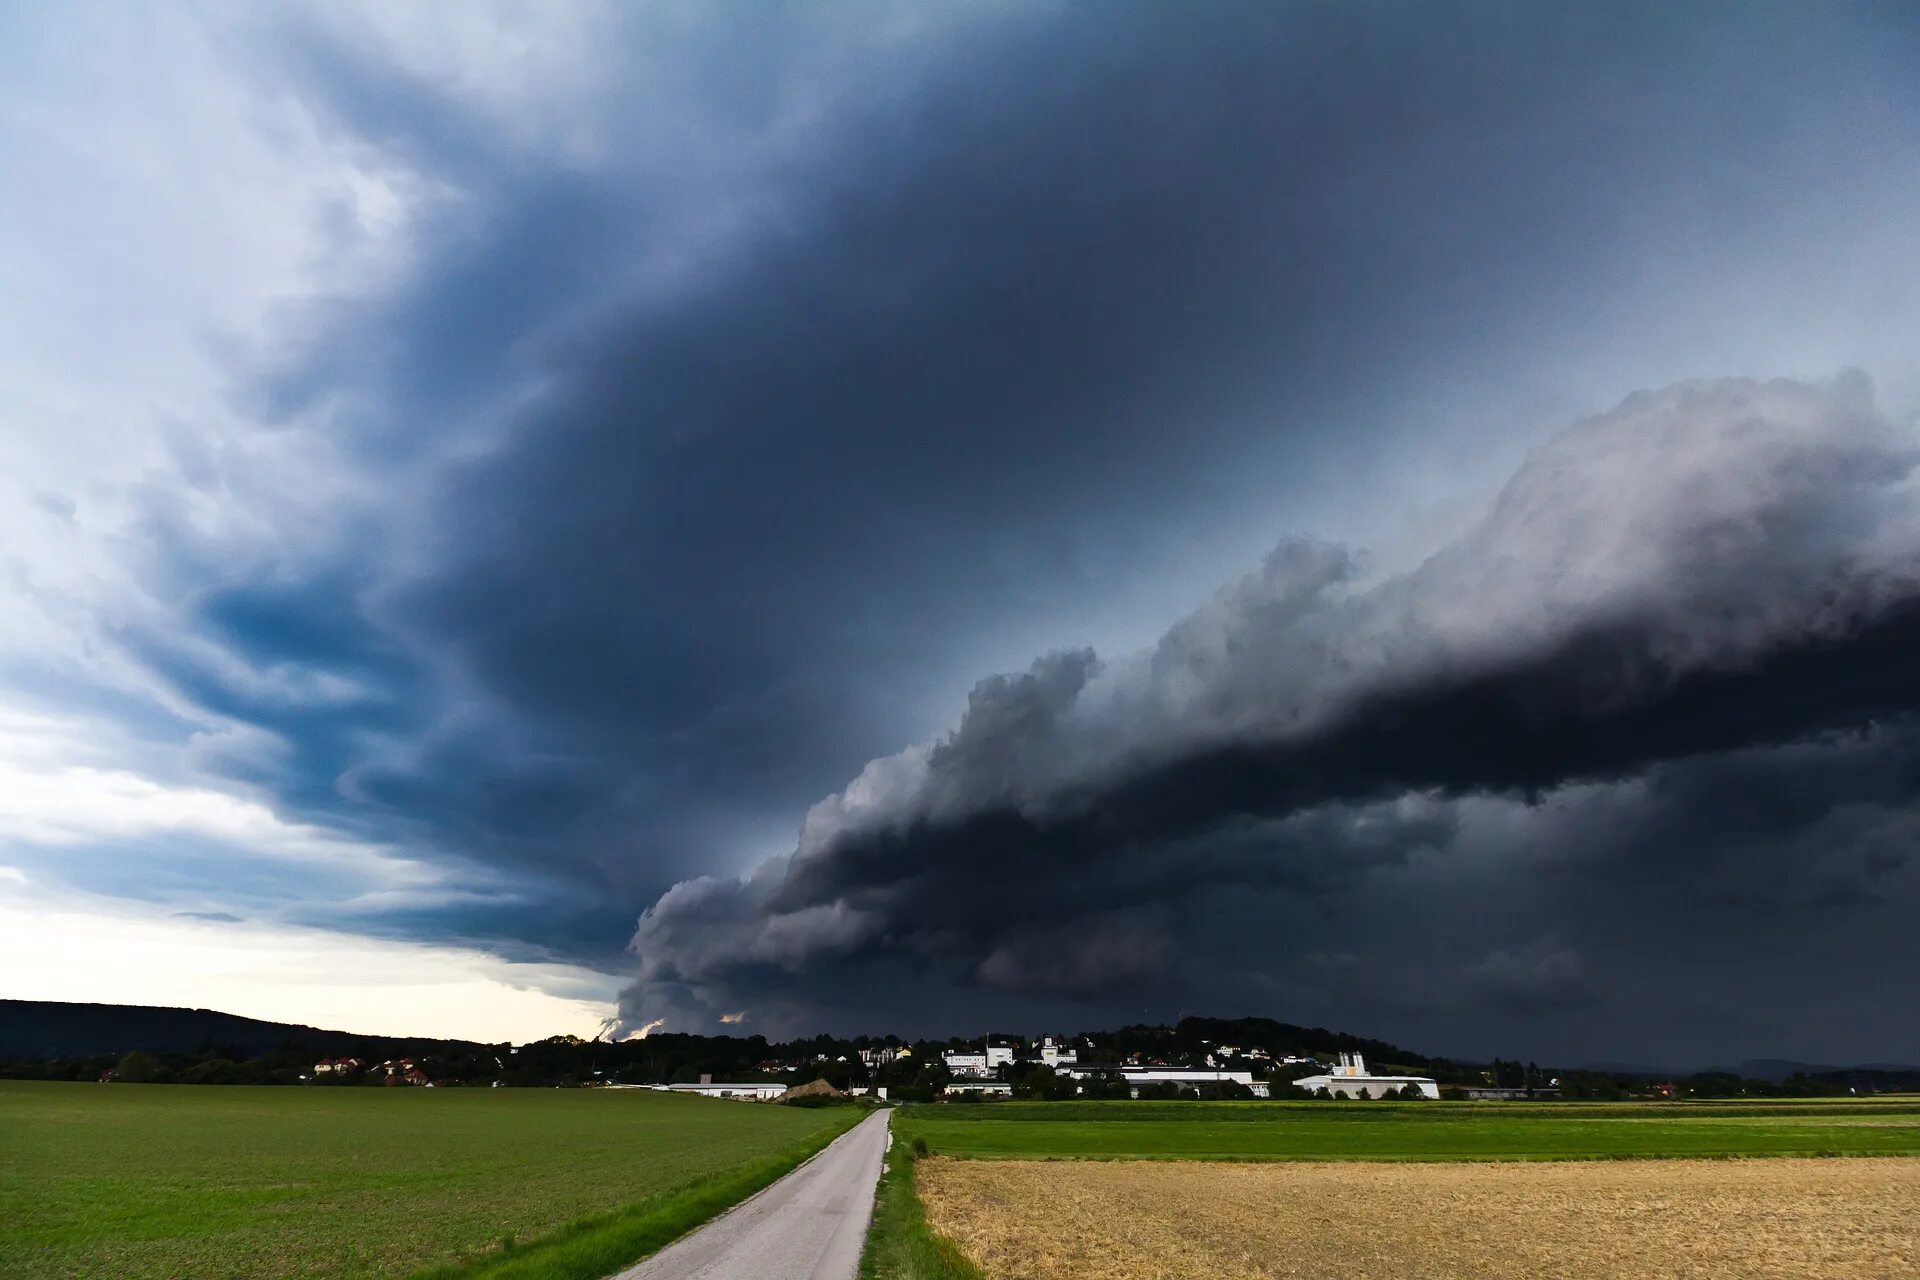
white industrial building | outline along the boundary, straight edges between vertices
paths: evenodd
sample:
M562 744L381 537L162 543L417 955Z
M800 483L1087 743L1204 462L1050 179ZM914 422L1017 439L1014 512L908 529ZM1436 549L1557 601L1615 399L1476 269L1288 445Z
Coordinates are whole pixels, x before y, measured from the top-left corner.
M991 1081L953 1081L946 1085L944 1091L945 1095L950 1098L963 1094L976 1095L982 1097L1011 1097L1012 1086L1006 1083Z
M650 1086L656 1090L679 1093L689 1093L710 1097L746 1100L769 1100L777 1098L787 1092L789 1086L782 1082L713 1083L705 1080L699 1083L687 1083Z
M1077 1062L1077 1050L1051 1036L1045 1036L1039 1047L1039 1061L1045 1065L1052 1067L1072 1065Z
M946 1052L942 1056L943 1063L952 1075L958 1078L984 1079L993 1078L1001 1065L1010 1065L1016 1061L1016 1048L1006 1044L988 1044L982 1051L967 1049Z
M1421 1098L1438 1099L1440 1095L1436 1081L1427 1077L1374 1075L1368 1072L1362 1055L1357 1053L1340 1053L1338 1066L1328 1073L1298 1079L1293 1082L1296 1087L1312 1093L1323 1089L1336 1098L1381 1098L1399 1096L1408 1085L1414 1086Z
M1197 1087L1211 1084L1234 1083L1246 1086L1255 1097L1264 1098L1270 1095L1268 1082L1256 1080L1250 1071L1161 1067L1126 1067L1064 1066L1059 1073L1079 1081L1105 1074L1117 1076L1129 1085L1131 1093L1137 1097L1143 1085L1173 1084L1183 1087Z

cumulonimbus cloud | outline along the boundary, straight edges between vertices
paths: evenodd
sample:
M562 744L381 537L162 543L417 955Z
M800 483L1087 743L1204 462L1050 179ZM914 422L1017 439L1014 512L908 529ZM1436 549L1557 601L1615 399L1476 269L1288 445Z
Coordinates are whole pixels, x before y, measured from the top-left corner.
M1179 931L1165 903L1172 884L1243 878L1300 885L1399 855L1446 825L1444 797L1483 793L1531 796L1570 782L1625 778L1675 759L1778 743L1903 715L1920 706L1920 673L1908 659L1920 634L1920 524L1914 435L1876 410L1865 378L1846 374L1828 383L1701 381L1636 394L1537 448L1466 530L1407 573L1372 578L1364 557L1341 547L1290 539L1143 653L1104 663L1089 651L1048 654L1024 673L981 680L953 732L874 763L808 814L796 848L739 878L703 877L674 886L641 917L631 946L641 962L630 1010L739 1002L740 993L883 954L940 970L960 981L1070 993L1139 977L1115 957L1166 957ZM1020 963L1040 921L1058 940L1041 963Z

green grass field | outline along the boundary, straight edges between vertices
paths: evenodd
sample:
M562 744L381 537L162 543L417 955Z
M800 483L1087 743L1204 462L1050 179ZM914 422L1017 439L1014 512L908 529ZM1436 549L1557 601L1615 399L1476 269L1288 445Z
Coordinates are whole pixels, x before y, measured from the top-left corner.
M1318 1103L1084 1102L914 1106L896 1116L895 1131L903 1139L921 1138L938 1154L966 1158L1126 1158L1236 1160L1541 1160L1786 1155L1920 1155L1920 1099L1863 1102L1648 1104L1390 1102Z
M118 1280L398 1276L452 1262L441 1274L589 1275L611 1255L624 1262L747 1193L854 1123L859 1114L847 1109L810 1110L623 1090L261 1088L0 1082L0 1275L12 1280L113 1276Z

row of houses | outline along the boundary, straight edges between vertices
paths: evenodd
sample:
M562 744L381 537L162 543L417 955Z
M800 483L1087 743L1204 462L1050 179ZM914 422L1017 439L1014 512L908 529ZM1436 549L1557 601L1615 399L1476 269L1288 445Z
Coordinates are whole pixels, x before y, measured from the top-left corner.
M364 1070L371 1076L384 1076L386 1084L426 1087L433 1087L435 1081L412 1059L389 1060L368 1064L357 1058L348 1057L335 1059L322 1059L314 1065L313 1074L316 1079L329 1076L340 1077Z
M1098 1075L1117 1075L1137 1098L1143 1087L1170 1084L1185 1088L1234 1083L1245 1086L1257 1098L1269 1097L1269 1082L1257 1079L1248 1071L1196 1068L1138 1067L1084 1067L1068 1065L1058 1069L1060 1075L1082 1081ZM783 1082L716 1082L705 1076L699 1082L644 1086L610 1086L615 1087L644 1087L659 1091L736 1100L774 1101L797 1093ZM987 1097L1010 1097L1012 1086L1003 1082L984 1079L955 1079L944 1088L948 1097L969 1094ZM889 1091L882 1086L870 1090L857 1087L849 1091L851 1096L872 1096L885 1101Z
M1426 1099L1439 1099L1439 1084L1430 1077L1372 1073L1360 1053L1342 1053L1335 1067L1326 1072L1294 1080L1293 1085L1310 1093L1323 1092L1335 1098L1368 1099L1415 1096ZM1143 1087L1171 1084L1185 1089L1229 1083L1245 1086L1257 1099L1271 1096L1271 1082L1256 1078L1251 1070L1157 1066L1130 1066L1065 1065L1057 1068L1058 1074L1080 1081L1099 1076L1117 1077L1129 1086L1129 1093L1138 1098ZM1002 1082L975 1080L956 1080L945 1089L949 1095L1009 1096L1012 1086Z
M958 1079L992 1079L1000 1067L1024 1064L1039 1064L1057 1069L1077 1065L1079 1050L1065 1041L1053 1036L1045 1036L1030 1052L1015 1042L988 1043L980 1050L964 1049L946 1052L942 1056L942 1061L951 1075Z
M1007 1096L1012 1086L994 1079L999 1067L1029 1063L1044 1064L1066 1078L1082 1081L1099 1076L1119 1078L1136 1098L1145 1087L1172 1085L1186 1089L1232 1083L1246 1087L1256 1098L1270 1097L1270 1082L1256 1078L1252 1070L1216 1066L1188 1067L1134 1062L1117 1066L1079 1062L1077 1048L1048 1036L1028 1055L1012 1044L991 1044L978 1051L957 1049L942 1056L954 1079L947 1087L949 1095ZM1339 1053L1337 1064L1326 1072L1293 1080L1296 1088L1340 1098L1440 1097L1438 1083L1430 1077L1378 1074L1369 1070L1361 1053ZM323 1059L314 1066L315 1078L364 1071L390 1085L433 1087L434 1081L410 1058L367 1064L356 1058ZM742 1100L774 1100L794 1092L782 1081L716 1082L704 1074L697 1083L649 1086L666 1091ZM1469 1097L1501 1097L1525 1094L1526 1090L1468 1089ZM1207 1055L1210 1063L1236 1056L1231 1046ZM888 1048L892 1061L911 1054L911 1050ZM871 1091L882 1100L888 1095L884 1086ZM1286 1065L1314 1060L1286 1058Z
M995 1081L1000 1068L1040 1063L1071 1079L1084 1080L1096 1075L1119 1076L1137 1098L1142 1087L1172 1084L1184 1088L1231 1083L1247 1087L1257 1098L1270 1096L1270 1083L1255 1077L1253 1068L1227 1066L1236 1060L1286 1067L1318 1063L1309 1056L1284 1056L1276 1059L1265 1050L1227 1045L1209 1046L1202 1067L1142 1061L1138 1054L1121 1066L1082 1063L1077 1047L1048 1035L1029 1053L1012 1043L989 1043L980 1049L947 1051L941 1059L954 1079L947 1092L999 1097L1011 1092L1010 1086ZM1438 1083L1430 1077L1376 1074L1368 1069L1361 1053L1339 1053L1337 1064L1325 1072L1292 1081L1297 1088L1341 1098L1383 1098L1396 1095L1438 1099Z

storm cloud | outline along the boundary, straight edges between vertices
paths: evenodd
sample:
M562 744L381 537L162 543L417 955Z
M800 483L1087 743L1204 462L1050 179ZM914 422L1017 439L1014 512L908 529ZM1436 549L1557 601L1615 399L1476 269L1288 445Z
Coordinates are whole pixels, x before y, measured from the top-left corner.
M1462 534L1410 572L1368 581L1363 557L1336 547L1289 540L1142 654L1102 665L1089 650L1045 656L1026 673L981 681L954 730L930 744L870 763L853 783L811 810L796 849L738 880L703 879L676 886L643 916L632 944L644 974L631 999L646 1014L654 992L738 1003L760 972L853 965L875 950L903 950L961 980L1072 993L1180 977L1182 886L1242 881L1325 891L1299 864L1336 879L1451 839L1446 801L1476 794L1534 799L1573 784L1624 782L1678 761L1868 729L1920 708L1920 678L1909 658L1920 632L1920 507L1914 487L1916 437L1877 413L1863 379L1849 375L1828 383L1702 381L1639 394L1541 445ZM1541 949L1492 952L1467 974L1497 998L1523 1006L1583 988L1578 955Z
M537 23L503 10L330 2L264 12L45 8L0 17L0 161L22 190L0 239L0 894L207 931L310 930L499 959L566 997L621 990L630 1025L936 1033L1256 1011L1480 1055L1920 1055L1902 1003L1847 975L1911 971L1915 809L1913 411L1920 403L1920 84L1914 23L1884 6L1406 6L1267 3L545 6Z

